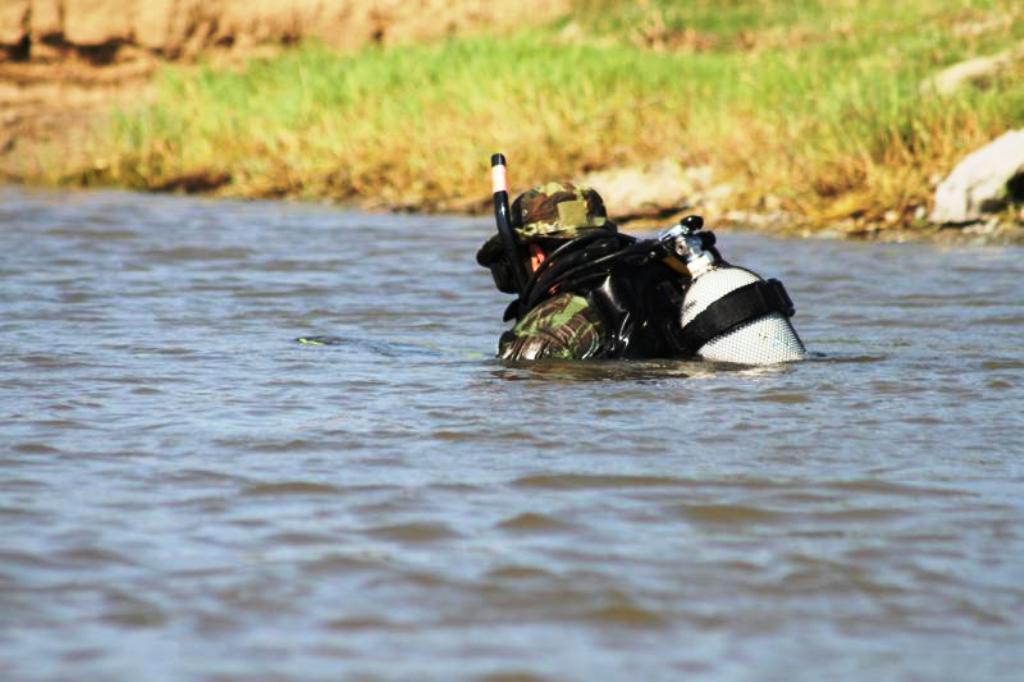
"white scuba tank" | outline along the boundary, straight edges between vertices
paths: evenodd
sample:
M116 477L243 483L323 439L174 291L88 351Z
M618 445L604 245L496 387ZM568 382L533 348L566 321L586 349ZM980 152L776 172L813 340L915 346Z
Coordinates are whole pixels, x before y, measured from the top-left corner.
M701 231L703 219L695 215L682 220L680 225L661 234L659 239L670 244L673 251L682 258L691 277L691 282L685 294L680 319L682 337L698 356L706 360L754 365L765 365L806 359L806 350L787 317L792 314L792 305L781 284L772 280L762 287L748 287L754 290L756 305L751 305L748 292L738 292L698 323L698 317L714 304L733 292L764 280L750 270L725 264L710 246L714 244L714 234ZM771 306L756 298L765 290L774 301ZM749 297L746 303L736 304L737 298ZM716 334L715 328L723 328L722 333ZM724 317L720 311L730 309Z
M801 360L806 357L806 350L787 317L780 312L773 312L745 323L726 333L713 338L698 349L697 354L706 360L756 365L763 365ZM683 334L696 317L713 303L735 290L752 283L762 281L760 277L751 271L735 266L713 264L710 260L698 259L688 265L693 279L685 295L681 320Z

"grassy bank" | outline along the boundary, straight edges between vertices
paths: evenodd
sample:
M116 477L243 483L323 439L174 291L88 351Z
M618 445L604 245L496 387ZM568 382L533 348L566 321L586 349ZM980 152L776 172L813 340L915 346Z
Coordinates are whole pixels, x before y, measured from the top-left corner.
M154 188L211 188L232 195L356 199L379 205L436 208L462 207L487 198L486 161L491 150L508 151L517 184L579 175L585 171L672 158L686 164L708 164L736 190L731 202L737 207L758 208L766 198L817 223L849 217L906 222L928 202L936 182L963 154L1007 129L1024 126L1024 69L1018 68L945 97L920 90L923 79L958 60L999 51L1024 40L1024 9L1017 0L882 0L686 2L581 0L573 18L499 39L484 36L455 38L436 44L368 50L346 57L309 44L234 70L205 67L165 67L158 76L156 101L117 114L110 125L85 142L90 159L85 167L51 157L40 166L49 181Z

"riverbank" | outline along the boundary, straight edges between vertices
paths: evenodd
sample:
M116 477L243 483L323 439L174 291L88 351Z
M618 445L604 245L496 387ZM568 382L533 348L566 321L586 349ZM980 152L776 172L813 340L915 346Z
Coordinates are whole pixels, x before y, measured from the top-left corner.
M544 178L619 179L609 203L612 212L665 216L675 209L701 211L713 222L747 222L767 231L872 238L1017 239L1024 216L1011 208L979 227L939 230L926 222L935 186L963 156L1007 129L1024 125L1024 65L1013 63L941 94L932 79L945 68L967 58L1004 51L1024 42L1024 9L1011 2L959 3L870 1L841 7L815 2L738 3L727 10L701 1L683 8L657 3L578 2L572 15L504 37L468 35L421 43L366 47L347 55L313 42L241 63L210 60L200 65L159 65L137 101L41 144L14 142L2 164L9 177L51 184L116 185L153 190L205 191L232 196L325 199L381 209L437 211L487 210L486 159L494 149L509 153L516 190ZM647 192L658 178L676 178L663 193ZM625 205L646 191L647 200Z

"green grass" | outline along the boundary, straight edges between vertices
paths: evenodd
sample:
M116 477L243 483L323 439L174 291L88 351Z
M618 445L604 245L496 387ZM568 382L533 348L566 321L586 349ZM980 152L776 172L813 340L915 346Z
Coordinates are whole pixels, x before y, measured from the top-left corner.
M224 194L354 199L380 205L428 208L464 206L487 199L486 164L492 150L507 151L519 187L548 179L577 176L584 171L671 158L687 164L710 164L737 188L736 207L756 207L765 195L778 196L786 207L819 222L851 216L876 219L891 211L907 217L928 201L937 174L947 172L961 155L1005 130L1024 125L1024 72L1009 73L982 87L969 87L949 99L919 93L921 80L950 63L1024 42L1024 9L1017 0L960 1L888 0L681 2L581 0L574 15L552 26L524 29L514 36L457 38L434 44L367 50L346 57L309 44L233 71L212 67L166 67L158 78L156 102L120 114L93 142L95 161L89 168L54 168L64 181L113 183L146 188L172 187L196 176L229 178Z

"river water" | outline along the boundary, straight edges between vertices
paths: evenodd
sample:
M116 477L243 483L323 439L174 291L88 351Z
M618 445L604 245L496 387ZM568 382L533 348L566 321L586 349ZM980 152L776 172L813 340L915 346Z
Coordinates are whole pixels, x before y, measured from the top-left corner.
M503 365L492 358L505 300L472 258L491 223L469 218L367 215L319 206L203 200L113 192L65 193L0 189L0 678L6 680L1019 680L1024 663L1024 342L1024 249L773 240L745 233L720 233L719 245L730 260L784 280L798 307L795 323L816 359L784 368L752 370L673 362ZM336 345L307 346L293 340L307 334L333 335Z

